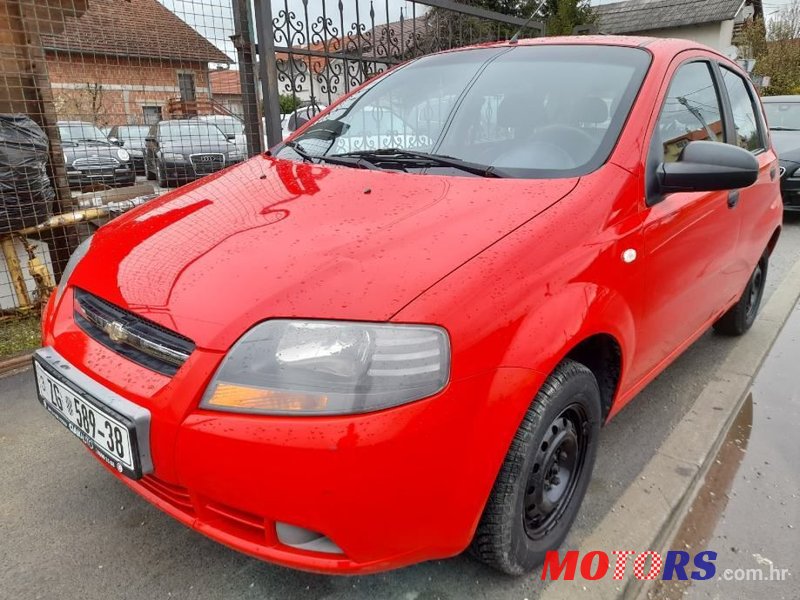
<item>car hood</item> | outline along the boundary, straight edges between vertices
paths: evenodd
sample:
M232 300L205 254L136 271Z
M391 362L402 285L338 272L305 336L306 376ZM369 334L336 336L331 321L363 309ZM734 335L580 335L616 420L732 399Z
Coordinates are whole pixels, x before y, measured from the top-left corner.
M109 223L96 234L89 252L74 273L71 283L193 339L198 346L223 351L254 323L272 317L301 317L381 321L388 319L430 286L515 228L549 207L574 189L578 179L522 180L412 174L312 165L259 156L237 166L175 190Z
M84 158L96 157L107 158L113 158L119 161L118 152L121 148L115 145L110 144L86 144L82 143L76 146L65 144L62 146L66 161L70 165L75 159Z
M791 131L771 130L770 134L776 153L782 158L786 154L800 150L800 131Z

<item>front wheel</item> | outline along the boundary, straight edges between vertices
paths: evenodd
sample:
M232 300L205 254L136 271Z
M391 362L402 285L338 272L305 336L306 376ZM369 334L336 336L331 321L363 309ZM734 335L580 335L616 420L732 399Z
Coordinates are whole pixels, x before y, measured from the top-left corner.
M591 371L580 363L567 359L562 362L547 379L528 410L512 443L486 506L470 548L471 553L483 562L507 574L518 575L528 572L543 562L546 551L559 548L576 517L590 479L597 451L601 418L601 396L597 382Z
M721 334L731 336L740 336L747 332L753 324L758 313L765 289L768 266L768 257L765 253L756 266L740 299L718 320L713 325L714 330Z

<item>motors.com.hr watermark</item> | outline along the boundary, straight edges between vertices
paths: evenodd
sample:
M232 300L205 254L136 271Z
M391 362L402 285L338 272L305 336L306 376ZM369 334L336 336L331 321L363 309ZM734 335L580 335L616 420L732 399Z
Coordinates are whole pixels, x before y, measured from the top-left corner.
M593 581L604 579L610 575L613 580L621 580L632 575L639 580L657 580L703 581L715 578L727 581L785 581L790 575L789 569L776 568L771 561L757 554L753 555L760 568L749 568L723 569L717 575L717 552L706 550L692 554L686 551L670 550L663 554L650 550L638 552L631 550L613 550L614 562L605 551L589 551L581 557L577 550L564 552L563 559L558 551L547 551L541 575L542 581L574 580L577 574L584 580Z

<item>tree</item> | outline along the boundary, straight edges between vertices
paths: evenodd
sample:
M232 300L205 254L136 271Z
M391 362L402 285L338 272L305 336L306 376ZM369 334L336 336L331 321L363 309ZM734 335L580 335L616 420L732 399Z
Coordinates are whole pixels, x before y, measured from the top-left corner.
M754 75L770 76L770 85L762 91L766 95L800 94L800 0L795 0L792 4L777 13L775 17L766 23L760 19L755 20L744 28L737 42L742 57L755 59Z
M480 42L507 39L516 33L518 27L459 14L449 10L434 8L426 14L430 30L429 38L435 35L437 43L432 45L431 51L445 48L461 46ZM575 26L591 24L596 21L596 15L590 4L590 0L546 0L533 20L545 23L546 35L570 35ZM464 0L465 4L528 20L542 0ZM521 37L529 37L536 34L532 28L522 32Z
M547 0L543 8L547 30L547 35L570 35L576 26L594 24L596 20L596 15L591 6L589 0Z
M110 115L105 103L105 97L103 85L98 82L87 82L79 88L74 90L66 90L56 95L55 99L57 112L61 118L74 119L89 121L98 126L107 126L110 120Z

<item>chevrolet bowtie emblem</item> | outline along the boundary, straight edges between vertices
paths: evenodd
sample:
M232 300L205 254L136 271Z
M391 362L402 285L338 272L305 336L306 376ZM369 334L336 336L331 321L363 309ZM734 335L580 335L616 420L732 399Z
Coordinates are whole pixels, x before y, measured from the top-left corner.
M127 341L128 337L128 334L122 323L114 321L105 325L104 330L111 340L116 343L121 343Z

